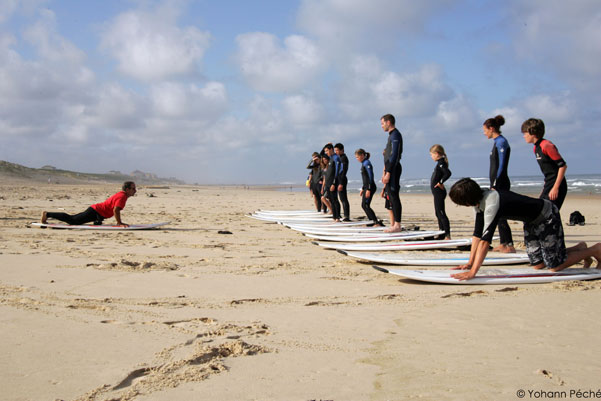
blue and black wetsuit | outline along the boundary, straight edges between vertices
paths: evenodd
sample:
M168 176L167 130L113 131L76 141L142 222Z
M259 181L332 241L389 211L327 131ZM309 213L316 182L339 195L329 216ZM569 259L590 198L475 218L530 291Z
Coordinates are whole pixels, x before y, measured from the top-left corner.
M491 189L501 190L510 191L510 181L508 175L508 166L510 155L510 147L508 142L503 135L498 135L494 140L494 144L490 156L490 172L489 170L490 186ZM498 225L501 245L513 246L512 233L506 219L500 219Z
M347 156L343 152L339 157L341 161L341 168L338 179L340 185L342 185L342 190L339 190L338 193L342 206L344 218L346 220L350 219L350 207L347 195L347 186L348 182L347 173L349 165L349 160Z
M437 218L439 229L445 231L445 237L450 239L450 224L445 209L445 199L447 195L447 190L436 186L438 183L442 184L451 176L451 172L448 167L448 163L445 158L441 158L436 161L436 165L433 172L430 185L434 200L435 214Z
M374 222L374 223L378 222L377 217L370 205L373 198L376 192L377 188L375 183L374 176L373 167L371 163L368 159L364 159L361 166L361 175L363 184L362 187L363 192L362 197L362 208L366 214L369 220ZM365 194L367 190L371 191L369 197Z
M390 180L386 185L386 189L393 213L395 222L400 223L402 212L402 207L399 194L400 188L400 178L402 171L402 167L400 162L403 149L403 142L401 133L395 128L390 131L386 147L384 153L384 158L385 172L390 174Z

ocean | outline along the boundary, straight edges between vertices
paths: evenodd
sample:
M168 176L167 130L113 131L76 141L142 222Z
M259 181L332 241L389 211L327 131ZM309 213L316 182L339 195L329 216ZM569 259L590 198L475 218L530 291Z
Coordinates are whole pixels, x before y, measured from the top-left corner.
M568 185L568 194L581 194L585 195L596 194L601 194L601 174L581 174L579 175L569 175L566 177ZM538 195L542 189L543 180L543 176L515 176L510 178L511 184L511 190L520 193L534 195ZM430 193L430 178L406 179L401 178L401 193ZM281 183L280 191L303 191L307 190L303 183ZM359 192L361 187L361 180L350 180L346 189L350 192ZM479 178L472 178L484 187L489 187L489 179L484 177ZM460 178L450 178L445 184L447 190ZM376 182L380 190L382 186L381 182Z

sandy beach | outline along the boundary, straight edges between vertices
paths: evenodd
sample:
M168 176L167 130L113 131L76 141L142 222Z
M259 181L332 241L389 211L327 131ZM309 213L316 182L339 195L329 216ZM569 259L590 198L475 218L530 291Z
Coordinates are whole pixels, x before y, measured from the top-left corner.
M525 391L524 399L534 399L537 392L564 392L601 389L601 322L598 307L601 296L601 281L505 286L455 286L418 283L376 271L369 265L313 245L309 239L280 225L261 222L244 216L258 209L312 209L310 194L254 188L177 186L140 188L122 213L124 223L172 222L158 230L106 232L44 229L28 227L44 210L78 212L118 191L120 185L58 185L5 181L0 187L1 344L0 383L3 400L399 400L517 400L520 389ZM568 196L562 210L567 245L601 242L599 195ZM431 195L402 195L404 224L415 224L424 229L437 229ZM455 206L447 198L447 209L454 239L471 236L473 210ZM578 209L586 218L586 226L567 226L569 214ZM511 222L516 247L523 251L521 223ZM351 216L362 216L358 194L351 195ZM381 199L373 200L377 216L386 217Z

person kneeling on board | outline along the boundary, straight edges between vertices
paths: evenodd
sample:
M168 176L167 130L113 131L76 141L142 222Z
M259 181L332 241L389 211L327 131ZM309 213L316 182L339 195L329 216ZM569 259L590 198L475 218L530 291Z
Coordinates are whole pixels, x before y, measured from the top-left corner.
M73 215L62 213L48 212L46 211L42 212L41 223L47 225L47 219L51 218L65 222L70 225L81 225L87 223L92 222L96 225L101 225L103 220L114 216L117 222L117 226L122 227L129 227L129 225L121 221L121 210L124 209L128 198L135 195L136 191L136 187L135 183L129 180L123 184L121 191L113 195L103 202L92 205L83 212Z
M517 220L524 222L524 240L531 265L536 269L548 268L554 271L559 271L584 260L584 267L590 267L593 256L597 261L597 268L601 268L601 242L589 247L583 242L566 249L564 239L563 229L559 212L556 206L548 200L532 198L509 191L483 190L476 182L469 178L462 178L452 186L449 195L453 202L462 206L471 206L475 208L476 214L474 231L469 262L456 268L470 271L452 275L455 279L466 280L475 277L487 253L499 219Z

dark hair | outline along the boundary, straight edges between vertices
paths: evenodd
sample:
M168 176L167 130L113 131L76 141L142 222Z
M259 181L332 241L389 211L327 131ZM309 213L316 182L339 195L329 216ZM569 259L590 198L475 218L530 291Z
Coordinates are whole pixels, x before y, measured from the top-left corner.
M131 181L125 181L122 186L122 190L124 191L131 188L131 187L135 185L135 182Z
M501 115L497 115L496 117L487 119L487 120L482 124L488 128L493 128L497 133L501 133L500 126L504 125L505 121L504 117Z
M395 124L395 117L391 114L387 114L383 116L382 115L381 120L388 121L394 126Z
M360 148L355 151L355 155L361 155L365 157L365 159L369 160L370 156L370 153L365 151L364 149Z
M313 152L312 157L320 157L320 154L317 152Z
M341 143L336 143L338 144L334 145L334 148L336 148L344 151L344 145Z
M544 123L541 119L531 118L523 122L521 128L521 132L525 132L539 139L544 137L545 131L545 127Z
M455 183L451 188L449 194L452 201L457 204L463 206L476 206L481 200L483 196L483 191L479 185L475 181L470 178L462 178Z
M332 144L333 143L329 143L325 145L323 149L325 150L326 149L332 149L334 148Z
M325 153L321 155L321 158L324 159L328 160L331 158L326 154Z

